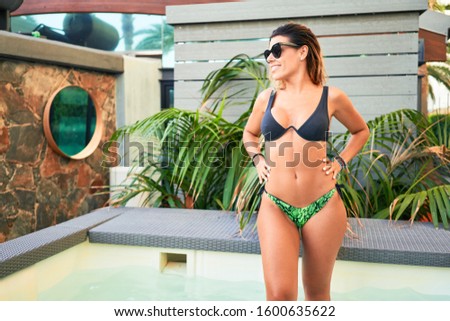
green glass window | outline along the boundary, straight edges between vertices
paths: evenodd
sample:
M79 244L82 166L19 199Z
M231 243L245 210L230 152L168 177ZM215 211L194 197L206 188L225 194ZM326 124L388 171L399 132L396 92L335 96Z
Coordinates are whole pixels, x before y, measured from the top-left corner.
M67 155L72 156L79 153L87 146L91 139L95 130L96 120L96 114L93 102L88 93L83 88L73 86L67 87L60 91L54 98L50 112L50 128L54 139L60 150Z
M93 100L87 91L82 88L75 86L68 86L60 90L54 94L53 99L48 102L44 114L44 132L47 138L50 147L60 154L75 159L79 159L87 157L95 150L99 143L102 136L101 116Z

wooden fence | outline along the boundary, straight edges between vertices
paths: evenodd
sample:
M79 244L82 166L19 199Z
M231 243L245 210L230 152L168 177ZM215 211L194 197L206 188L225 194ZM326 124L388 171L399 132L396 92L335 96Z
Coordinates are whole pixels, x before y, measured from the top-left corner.
M252 57L262 53L268 47L268 37L276 27L289 21L298 22L309 26L318 37L323 50L329 85L336 86L345 91L366 120L372 119L378 115L402 108L418 109L418 42L419 16L427 7L427 1L423 0L357 0L284 0L278 1L254 0L240 2L177 6L166 7L167 21L175 27L175 106L180 108L195 109L200 106L201 100L199 89L208 73L223 66L227 61L237 54L244 53ZM233 119L243 112L244 107L227 109L228 118ZM240 86L251 86L248 80L242 80ZM331 128L335 130L342 129L337 124Z

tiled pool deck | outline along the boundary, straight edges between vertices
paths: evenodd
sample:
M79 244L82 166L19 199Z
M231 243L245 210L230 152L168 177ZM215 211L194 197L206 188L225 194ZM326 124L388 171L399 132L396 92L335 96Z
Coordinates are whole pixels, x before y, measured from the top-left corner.
M0 244L0 278L4 277L82 242L88 237L91 243L100 243L201 250L260 254L260 250L254 218L240 235L239 226L235 213L220 211L150 208L103 208L55 226L50 227L4 243ZM359 224L356 219L350 217L349 222L355 237L351 233L344 240L338 256L338 260L427 266L450 267L450 231L442 229L436 230L431 223L415 223L411 225L407 222L392 222L385 220L361 219Z

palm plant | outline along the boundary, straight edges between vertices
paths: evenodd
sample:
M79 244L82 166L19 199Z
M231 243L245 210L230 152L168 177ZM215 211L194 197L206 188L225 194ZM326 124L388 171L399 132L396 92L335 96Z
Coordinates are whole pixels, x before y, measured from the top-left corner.
M247 120L249 112L244 113L234 122L227 121L223 116L224 108L233 108L226 96L221 97L223 87L230 91L242 79L253 79L257 84L246 109L250 110L258 92L268 85L265 68L263 64L247 56L240 55L233 58L225 67L228 72L213 72L208 76L202 89L204 98L202 105L195 111L189 111L172 108L160 112L135 124L121 128L114 133L110 141L119 141L127 135L138 135L141 140L156 142L147 152L145 166L138 174L133 175L132 180L127 186L122 186L122 191L116 194L112 202L118 205L126 204L132 197L146 192L144 203L161 206L212 209L235 210L239 193L253 169L249 166L249 159L242 144L243 125ZM258 198L253 197L254 204Z
M244 54L240 54L234 57L221 68L210 73L206 78L202 86L201 91L203 96L202 105L204 108L208 102L210 103L209 110L214 112L224 96L228 97L225 103L229 104L233 102L232 97L250 97L252 98L244 100L248 107L248 112L241 116L243 121L246 121L256 98L260 91L268 87L269 83L267 76L267 72L265 64ZM246 85L242 87L242 81L247 81Z
M413 110L405 109L386 114L368 122L371 133L369 141L358 156L349 165L349 171L345 188L344 199L351 213L366 217L404 219L414 220L431 216L436 228L441 221L447 229L450 216L450 170L450 160L447 117L433 123L420 113ZM334 136L335 141L346 141L348 133ZM445 135L436 134L436 127L443 129L440 133L447 131Z
M121 23L122 21L122 29L125 48L127 51L132 49L134 33L134 22L133 24L134 19L132 15L130 14L122 14Z
M434 10L434 11L438 11L444 13L445 13L445 10L449 10L450 9L450 5L448 4L442 4L437 0L428 0L428 8Z
M202 113L198 111L187 111L171 108L143 120L133 125L122 128L115 132L111 139L115 141L126 135L138 134L143 139L149 142L155 142L147 152L144 169L137 174L129 186L116 196L115 203L124 204L139 193L147 192L148 196L144 203L154 202L153 206L187 207L204 208L220 208L228 203L224 197L224 184L227 178L227 170L231 164L226 164L236 155L227 155L228 152L233 151L239 143L239 139L242 135L242 128L224 120L221 114Z
M174 35L172 26L163 21L161 24L156 24L152 25L149 29L144 29L134 33L134 36L145 35L145 38L143 39L136 45L135 50L150 50L161 49L165 52L169 51L173 48L174 42Z

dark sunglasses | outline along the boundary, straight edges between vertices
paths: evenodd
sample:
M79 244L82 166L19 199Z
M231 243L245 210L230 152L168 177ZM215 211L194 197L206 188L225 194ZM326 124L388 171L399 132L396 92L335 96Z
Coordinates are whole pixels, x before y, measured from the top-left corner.
M301 47L301 45L289 42L277 42L279 43L275 43L270 50L268 49L264 51L264 56L267 62L267 60L271 53L275 59L277 59L280 58L282 51L282 46L287 46L297 48Z

